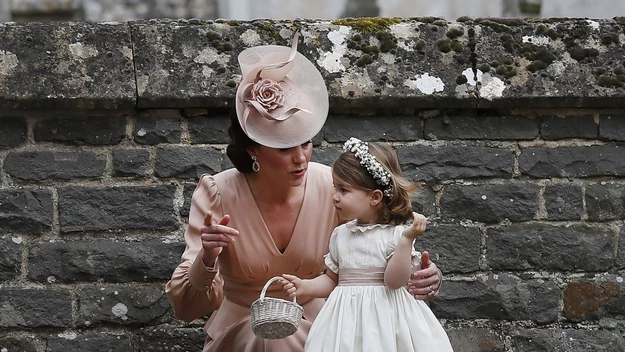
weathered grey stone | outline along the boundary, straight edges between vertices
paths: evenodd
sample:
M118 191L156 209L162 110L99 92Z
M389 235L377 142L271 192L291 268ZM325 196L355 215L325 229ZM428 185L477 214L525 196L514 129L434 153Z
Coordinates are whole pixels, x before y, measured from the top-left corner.
M607 145L605 146L573 147L549 148L532 148L522 149L519 159L519 169L522 174L537 178L560 177L580 177L603 176L620 176L625 175L625 160L622 156L624 152L625 148L614 145Z
M619 239L617 257L616 263L618 267L622 269L625 268L625 227L622 227L619 235Z
M40 23L31 22L22 24L12 23L4 26L0 43L0 55L2 59L3 78L0 82L0 108L72 108L81 109L104 108L108 109L123 108L134 108L136 99L136 88L130 34L126 25L110 23L70 22L56 22Z
M625 286L622 282L622 278L613 276L603 276L594 280L578 280L568 283L564 291L563 300L563 313L566 319L577 322L598 320L613 315L617 317L625 314L625 295L623 292Z
M148 174L150 167L150 154L149 150L136 148L125 148L121 149L113 149L113 167L115 176L127 176L138 177L145 176Z
M478 318L504 320L529 320L539 324L553 323L558 320L559 302L561 291L555 283L541 280L523 280L516 276L508 274L500 274L496 276L480 277L477 281L469 282L459 282L451 281L445 282L443 288L436 299L430 304L437 318L464 319Z
M22 243L23 239L20 237L0 237L0 282L12 280L19 277L21 269L21 261Z
M46 352L81 352L85 351L94 352L124 352L133 351L130 338L129 336L123 335L103 333L88 333L79 335L75 338L71 339L59 336L55 336L48 338L48 346Z
M596 183L590 185L586 188L586 192L585 196L588 215L588 219L592 221L605 221L621 219L625 219L625 184L605 183Z
M560 184L554 185L547 185L543 195L547 212L547 219L552 220L581 220L583 213L583 192L582 187L578 185Z
M181 139L181 113L177 110L149 110L141 112L135 123L135 130L133 134L134 141L140 144L156 145L162 143L178 143Z
M342 152L342 149L338 148L315 148L312 155L311 160L312 161L320 163L329 166L335 161Z
M454 350L454 351L469 352L506 352L503 337L498 335L495 331L487 328L472 328L464 327L462 328L449 328L445 329Z
M460 185L448 185L444 187L440 203L441 214L444 218L461 219L466 219L488 223L497 223L507 219L515 222L533 220L538 210L538 198L539 186L531 183L512 183L506 184Z
M55 282L69 283L80 282L93 282L101 280L108 282L149 282L161 280L168 280L171 276L172 270L180 261L180 256L185 248L183 243L165 243L159 240L145 240L138 242L113 242L101 240L89 241L42 242L33 246L29 252L28 277L30 281L45 282L53 276Z
M559 226L535 223L533 224L517 224L509 226L488 229L486 241L487 260L490 267L495 270L520 270L533 269L537 270L584 271L606 271L614 265L614 237L609 228L583 225ZM581 252L585 258L592 258L592 260L581 260Z
M538 136L538 128L535 121L526 117L520 116L447 116L441 117L429 118L425 120L424 134L426 139L453 140L460 139L511 140L532 140Z
M429 225L426 232L416 240L415 247L417 251L428 251L432 260L444 273L453 272L464 272L462 273L477 271L479 268L481 237L479 229L457 225L441 224Z
M0 301L2 304L0 307L0 327L9 328L36 328L45 327L66 328L70 327L72 319L72 305L70 293L65 290L42 289L0 288Z
M167 352L176 352L199 351L203 349L206 333L201 327L193 328L189 327L179 328L164 325L156 327L148 327L137 332L133 341L133 345L140 351Z
M76 322L78 326L87 327L97 324L108 323L119 325L132 325L136 324L149 325L171 322L173 317L168 299L162 286L155 287L147 286L126 285L106 286L90 285L80 287L76 292L79 303L78 317Z
M415 145L413 146L401 147L397 149L398 156L402 163L402 171L404 175L416 180L432 181L439 180L459 178L494 177L510 178L512 174L514 162L514 156L511 150L497 148L467 147L434 147L423 145Z
M98 155L93 152L82 152L78 151L68 152L44 151L26 151L22 152L10 152L5 161L5 169L8 174L15 178L31 181L39 181L49 179L58 179L67 180L77 178L91 178L103 176L106 167L107 159L107 155Z
M555 19L547 19L537 22L520 19L493 19L489 18L466 22L465 25L472 24L476 25L476 65L482 72L480 93L480 107L487 108L495 106L504 107L514 99L516 105L525 102L533 107L604 107L619 106L618 98L622 93L621 88L622 84L617 77L616 62L622 61L622 53L619 45L613 41L609 43L601 39L623 32L623 24L612 20L598 20L592 24L583 20ZM596 22L598 28L592 28Z
M591 115L586 115L584 116L568 116L564 117L556 116L550 116L542 118L540 126L540 134L542 139L549 140L557 140L569 138L597 139L599 133L597 124L594 121L594 117Z
M28 124L24 118L16 117L2 117L0 120L0 148L13 148L21 145L27 142L28 134Z
M583 352L593 351L612 352L620 352L625 350L625 340L619 331L601 330L569 329L546 328L548 329L524 329L522 328L511 332L511 344L515 347L515 351L525 351L546 352L550 351Z
M69 117L50 119L44 119L37 121L33 129L35 140L39 142L56 142L80 145L106 145L117 144L125 138L126 134L126 120L125 116L120 116L116 117L110 116L91 116L89 117Z
M185 221L188 217L190 212L191 203L193 194L197 186L197 183L193 182L187 182L185 183L184 184L184 190L183 192L184 202L180 209L180 213L181 217L185 218Z
M213 115L192 117L188 119L188 126L191 143L198 144L208 143L227 144L229 140L227 129L229 125L230 118L227 111L222 113Z
M618 141L622 142L625 141L625 115L621 114L612 114L608 115L599 115L599 136L601 139L613 141Z
M53 214L52 193L47 190L15 190L5 189L0 191L0 230L17 233L26 234L41 234L52 229Z
M156 161L154 173L158 177L166 178L167 177L190 178L198 179L203 173L215 174L222 171L221 163L224 156L219 150L211 147L176 147L166 146L158 148L156 156Z
M32 336L4 336L0 335L0 350L8 352L38 352L38 350L35 341Z
M434 190L426 185L421 185L417 195L412 199L412 203L413 211L424 214L428 216L436 214L436 194Z
M389 142L398 141L411 141L421 139L422 134L421 119L417 116L370 116L334 115L327 120L324 129L324 135L326 140L331 143L344 142L351 137L356 137L364 141L385 141Z
M141 229L175 229L178 224L173 212L173 201L175 190L175 186L165 186L135 187L128 187L93 188L85 187L63 187L58 190L59 198L59 220L62 232Z

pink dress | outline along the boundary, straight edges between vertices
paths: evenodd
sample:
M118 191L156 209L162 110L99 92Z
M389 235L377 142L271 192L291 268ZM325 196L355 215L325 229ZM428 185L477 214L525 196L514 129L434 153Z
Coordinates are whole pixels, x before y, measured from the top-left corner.
M251 332L250 309L251 303L259 297L262 287L271 277L289 273L304 278L314 278L325 269L324 256L328 251L329 237L338 220L332 201L333 190L330 167L315 163L309 163L304 199L294 229L293 236L283 253L278 250L255 202L245 176L234 169L201 178L193 195L188 227L185 236L187 247L182 256L182 260L165 288L174 310L179 318L188 321L213 313L205 327L208 336L203 351L276 351L302 351L310 326L324 303L324 299L311 299L297 302L304 307L304 317L298 331L291 336L280 340L265 340L257 337ZM216 220L227 214L231 215L230 225L238 230L240 234L235 244L226 247L219 257L215 268L206 268L198 256L201 248L200 232L205 214L210 210ZM265 296L288 299L278 284L273 284Z

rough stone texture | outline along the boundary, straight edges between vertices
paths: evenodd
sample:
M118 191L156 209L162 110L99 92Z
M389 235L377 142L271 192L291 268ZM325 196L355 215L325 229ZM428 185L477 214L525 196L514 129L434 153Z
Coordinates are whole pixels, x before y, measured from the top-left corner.
M0 230L9 232L25 234L41 234L51 229L53 218L53 214L52 193L47 190L16 190L6 189L0 191Z
M79 309L77 320L77 325L83 327L107 323L118 325L149 324L156 324L170 322L173 318L169 302L162 286L155 287L141 286L91 286L84 286L77 290Z
M193 192L195 191L197 184L196 182L188 182L184 184L184 189L183 193L184 201L180 209L180 215L188 219L192 198Z
M4 288L0 288L0 301L2 304L0 307L0 327L9 328L37 328L44 327L69 328L72 320L72 303L70 294L67 290L44 289Z
M225 144L229 143L227 130L229 123L229 113L225 112L222 112L214 115L202 116L196 116L188 118L188 126L191 143L197 144L210 143Z
M447 179L463 178L496 177L509 178L512 174L514 163L514 157L512 151L500 148L464 147L435 147L424 145L415 145L407 147L399 147L397 151L399 159L402 160L402 172L407 176L416 180L433 181Z
M621 114L612 114L608 115L601 115L599 118L599 138L613 141L617 141L621 142L625 141L625 115Z
M351 137L355 137L365 141L386 141L386 142L419 140L422 134L421 119L415 116L373 116L368 118L367 116L356 116L334 115L326 123L323 129L325 140L331 143L344 142ZM354 126L358 126L356 131Z
M497 333L488 328L446 328L446 332L455 351L462 352L502 352L506 351L504 342L502 337L497 335Z
M614 237L609 228L580 225L573 225L564 227L542 224L517 224L505 227L488 229L486 243L488 265L495 270L527 270L525 269L572 271L580 270L587 271L601 271L610 269L614 264ZM584 253L584 258L592 258L592 260L580 260L580 253Z
M134 242L94 240L90 241L42 242L34 245L29 251L28 278L38 282L59 282L63 283L84 282L94 282L102 280L106 282L148 282L162 280L168 280L171 276L171 270L178 264L185 245L178 243L170 243L164 240L146 240Z
M412 206L414 211L424 214L428 216L436 214L436 193L432 188L422 184L418 193L412 200Z
M526 117L520 116L446 116L426 119L425 124L424 133L427 139L441 140L474 139L497 140L533 140L538 134L538 128L535 121Z
M133 134L134 141L141 144L155 145L161 143L175 143L180 142L181 134L181 129L180 122L181 116L179 110L147 110L140 113L135 125L135 130Z
M515 183L511 184L458 185L450 185L445 187L440 202L441 213L445 218L464 219L488 223L496 223L507 219L514 222L533 220L538 209L538 186L530 183Z
M621 219L625 219L625 184L609 183L602 183L598 184L592 184L587 187L585 196L586 198L586 204L589 220L594 221L605 221Z
M509 320L531 320L541 324L554 323L558 318L558 304L561 292L555 283L542 280L525 280L510 274L501 274L496 277L492 276L478 278L478 280L471 282L445 282L445 288L441 292L436 300L431 303L432 310L438 318L463 318Z
M619 352L625 350L625 340L620 332L608 330L590 330L568 329L548 328L550 329L520 329L513 332L510 341L514 347L513 352L522 352L526 351L541 352L555 351L578 352L598 351L607 352Z
M191 178L199 179L203 173L214 174L222 170L222 160L224 156L221 151L211 147L172 147L166 146L158 149L156 155L155 176L164 178L168 177Z
M19 277L21 266L21 256L23 237L6 237L0 237L0 282L4 281L8 281Z
M588 115L584 116L568 116L564 117L556 116L549 116L542 119L540 126L540 133L542 138L546 140L557 140L569 138L573 138L596 139L598 136L598 126L595 124L593 116Z
M135 70L133 64L132 46L128 26L119 23L59 22L47 23L3 24L0 46L0 70L3 74L0 80L0 108L78 108L82 109L101 108L133 108L136 102Z
M78 118L74 117L69 117L54 119L38 120L33 129L35 140L42 142L56 142L80 145L105 145L116 144L122 141L126 135L126 118L122 116L115 118L96 116Z
M417 238L415 245L416 250L421 251L429 251L431 258L444 273L453 272L470 272L479 270L481 235L478 228L472 228L455 225L430 225L424 234Z
M25 119L18 117L5 117L0 119L0 149L5 148L13 148L26 143L28 135L28 125Z
M44 151L26 151L24 152L11 152L7 157L5 161L5 169L8 174L15 178L32 181L39 181L49 179L58 179L67 180L77 178L91 178L103 176L107 161L107 155L98 155L93 152L66 152Z
M148 150L135 148L133 149L124 148L122 149L117 149L113 150L113 164L114 174L117 176L122 176L138 177L145 176L148 174L150 167L150 153Z
M0 350L8 352L38 352L35 339L31 336L3 336L0 333Z
M77 336L71 339L65 337L57 336L48 338L48 346L46 352L80 352L84 351L97 352L122 352L133 351L130 338L124 335L120 335L103 333L85 333Z
M584 280L568 283L564 291L564 295L563 300L564 304L563 311L565 318L576 322L597 320L610 315L625 315L625 295L624 291L625 285L616 278L612 277L606 277L594 281Z
M578 185L560 184L546 186L543 195L547 212L547 220L581 220L583 213L583 192L582 187Z
M617 260L616 265L621 269L625 268L625 227L622 227L619 236L619 238Z
M200 327L194 328L189 327L181 328L175 328L164 325L159 327L147 328L139 331L133 341L133 345L140 351L167 352L176 352L201 351L203 347L206 334L204 330Z
M581 177L604 176L621 176L625 175L625 158L622 157L625 147L616 145L608 145L604 146L574 147L550 148L531 148L523 149L519 158L519 169L522 174L537 178L554 177Z
M59 218L62 232L117 230L142 229L174 229L177 225L173 211L173 198L175 190L173 186L160 185L148 187L114 187L108 188L64 187L59 189Z

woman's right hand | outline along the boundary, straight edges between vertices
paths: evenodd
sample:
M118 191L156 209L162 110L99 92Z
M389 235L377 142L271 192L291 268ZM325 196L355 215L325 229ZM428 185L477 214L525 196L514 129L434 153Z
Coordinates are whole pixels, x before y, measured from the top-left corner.
M230 221L230 216L227 214L222 217L219 221L215 222L212 217L212 212L209 211L204 218L204 225L201 229L200 228L203 252L202 259L206 267L213 267L216 259L221 252L223 248L236 242L236 238L235 237L239 235L239 231L231 227L227 226Z

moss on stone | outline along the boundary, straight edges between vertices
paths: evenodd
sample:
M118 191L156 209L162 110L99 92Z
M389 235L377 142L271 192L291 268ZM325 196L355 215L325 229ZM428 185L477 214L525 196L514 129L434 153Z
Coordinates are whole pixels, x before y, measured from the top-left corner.
M426 44L425 40L421 39L415 43L415 49L420 51L426 48Z
M226 84L227 86L233 88L237 86L235 85L237 85L235 80L231 79L226 82Z
M466 84L468 81L467 77L463 75L459 75L458 77L457 75L456 81L457 85L459 85Z
M397 18L375 17L364 17L360 18L345 18L332 21L331 23L335 25L347 26L351 27L356 30L366 33L377 31L390 28L391 25L401 23L401 19Z
M221 35L218 33L214 31L208 31L206 34L206 36L210 41L219 40L221 39Z
M447 37L453 40L464 35L464 29L462 28L451 28L446 34Z
M358 67L363 67L373 62L373 60L372 56L368 54L364 54L363 56L358 59L355 63Z
M450 39L444 38L446 39L442 39L437 42L437 46L440 52L447 53L451 51L452 49L452 42Z
M362 36L359 34L355 34L354 36L353 34L352 40L358 42L362 40Z
M622 87L623 83L619 80L617 76L613 75L601 75L598 79L597 81L598 85L599 85L603 87Z
M390 51L396 47L397 45L397 40L393 34L387 31L380 31L376 33L376 38L379 40L380 44L380 51L384 53L386 53Z
M541 70L547 67L548 65L544 62L539 60L535 60L527 66L527 69L531 72L535 72L539 70Z
M484 64L480 64L478 67L479 70L485 73L490 71L491 65L490 65L487 63L482 63Z
M513 66L509 65L501 65L497 67L496 72L498 74L508 79L512 77L516 76L517 72L515 68Z
M472 21L472 18L468 16L462 16L458 18L455 20L462 23Z

